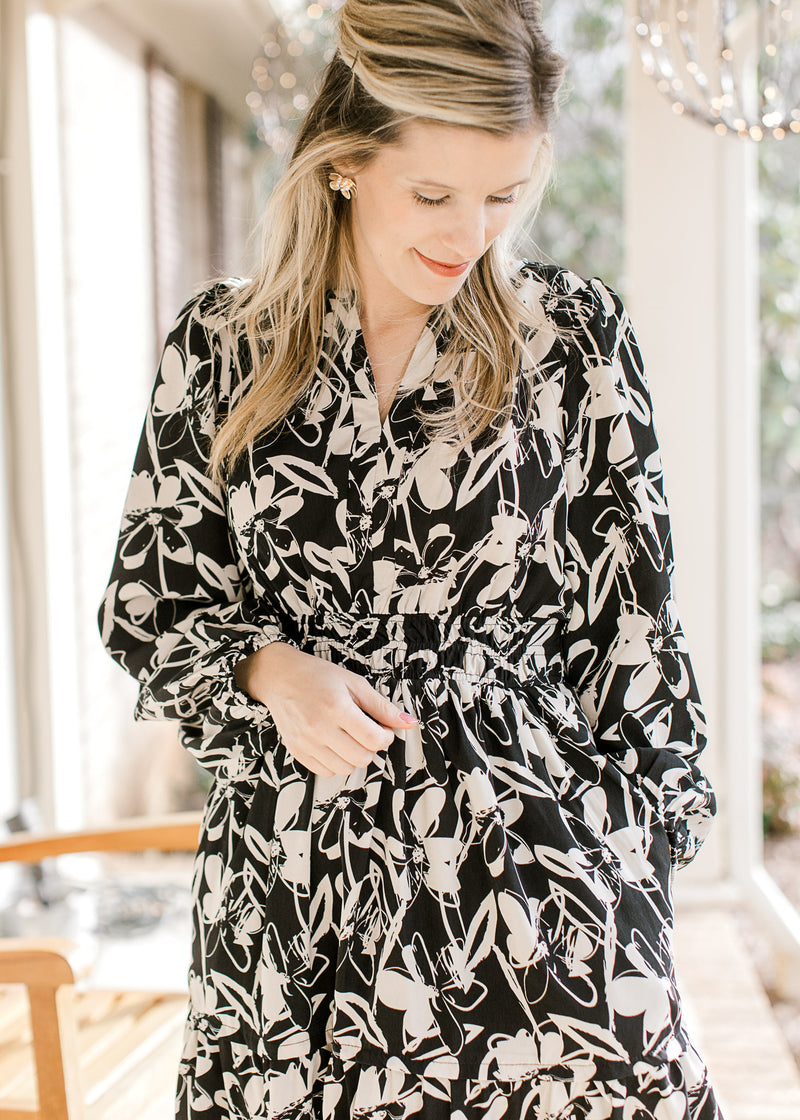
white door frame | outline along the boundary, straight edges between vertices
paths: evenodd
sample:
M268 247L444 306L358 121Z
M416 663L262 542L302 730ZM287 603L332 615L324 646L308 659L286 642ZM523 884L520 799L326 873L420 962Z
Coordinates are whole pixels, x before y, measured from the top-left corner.
M11 68L5 79L9 110L3 221L6 276L13 278L4 294L8 363L7 369L10 532L14 542L14 654L19 731L18 741L19 799L35 798L44 826L68 828L83 821L77 733L77 679L74 652L73 557L68 430L64 296L64 272L58 110L58 47L56 22L41 5L20 0L5 0L4 13Z
M626 245L626 286L628 302L651 382L673 530L677 599L709 725L709 744L703 761L719 796L717 824L693 866L678 874L677 890L708 896L709 885L747 901L770 926L781 961L779 981L784 991L800 991L800 918L763 867L760 698L759 293L757 151L754 142L717 134L708 126L676 113L640 65L634 28L634 0L627 0L630 61L627 72Z

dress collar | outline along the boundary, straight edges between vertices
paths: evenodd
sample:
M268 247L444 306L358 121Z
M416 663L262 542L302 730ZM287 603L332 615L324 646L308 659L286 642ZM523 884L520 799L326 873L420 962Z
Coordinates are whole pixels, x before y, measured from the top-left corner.
M369 360L357 307L356 292L350 289L326 289L326 297L329 313L326 317L326 334L335 335L347 362ZM397 391L407 392L418 388L427 382L434 380L431 375L449 334L449 328L443 325L435 326L439 316L439 305L434 305L418 339Z

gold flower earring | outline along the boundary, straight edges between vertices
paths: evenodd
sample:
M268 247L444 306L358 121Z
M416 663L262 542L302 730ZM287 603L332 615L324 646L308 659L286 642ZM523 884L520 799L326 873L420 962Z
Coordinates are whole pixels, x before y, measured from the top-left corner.
M343 196L349 200L351 197L351 192L356 193L356 182L351 178L342 176L334 171L329 172L329 185L331 190L340 191Z

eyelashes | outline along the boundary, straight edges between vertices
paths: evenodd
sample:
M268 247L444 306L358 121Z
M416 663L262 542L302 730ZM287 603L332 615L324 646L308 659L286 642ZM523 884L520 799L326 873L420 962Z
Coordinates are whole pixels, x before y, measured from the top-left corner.
M422 205L431 206L436 206L444 204L447 200L447 196L439 199L431 199L413 192L413 196L416 202ZM517 196L512 194L508 196L490 196L490 201L494 203L505 204L512 204L517 201Z

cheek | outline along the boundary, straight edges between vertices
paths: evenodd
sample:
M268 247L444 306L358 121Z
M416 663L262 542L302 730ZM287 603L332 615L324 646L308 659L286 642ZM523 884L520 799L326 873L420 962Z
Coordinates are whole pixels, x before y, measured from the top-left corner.
M372 241L381 248L381 255L390 255L396 252L408 252L415 246L422 244L425 236L430 234L431 220L426 221L426 216L403 204L389 205L385 204L371 209L363 227Z
M493 239L503 232L510 222L516 210L516 206L511 205L499 207L494 207L487 221L487 234Z
M440 216L426 213L422 207L415 207L415 211L404 210L397 218L397 224L392 235L398 251L406 257L412 256L415 248L423 252L435 246L447 232L447 226Z
M419 244L421 240L436 230L437 223L435 215L426 208L412 202L406 206L399 209L397 217L398 229L402 229L404 239L408 246L413 246Z

